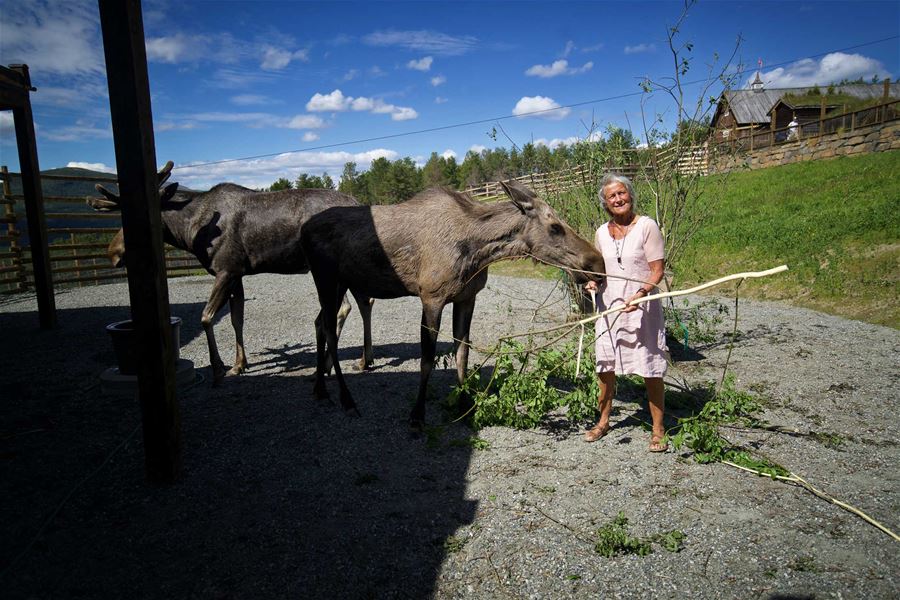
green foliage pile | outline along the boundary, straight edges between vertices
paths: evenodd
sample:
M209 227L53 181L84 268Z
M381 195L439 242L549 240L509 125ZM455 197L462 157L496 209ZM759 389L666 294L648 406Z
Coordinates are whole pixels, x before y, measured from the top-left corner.
M676 530L643 538L631 536L628 531L628 518L620 511L617 516L607 524L597 530L595 535L596 541L594 549L599 554L607 558L630 554L645 556L653 552L652 543L659 543L666 550L670 552L677 552L681 550L686 536L682 531Z
M477 429L496 425L524 429L536 428L552 410L566 408L566 416L570 422L579 423L594 415L599 388L590 368L594 361L586 354L583 358L583 376L575 378L575 354L574 343L562 349L545 349L538 352L528 352L521 343L506 340L500 343L495 353L496 363L489 380L483 382L480 370L472 370L463 385L452 392L450 402L455 403L463 394L474 401L475 407L471 417L472 426Z
M496 364L488 380L483 382L480 369L472 369L463 385L454 389L448 403L455 406L463 396L475 402L469 418L475 430L490 426L504 426L519 429L535 428L544 422L550 412L563 408L569 423L578 424L596 418L599 387L590 367L593 363L590 347L582 358L583 375L575 378L577 349L574 341L560 349L549 348L533 351L516 341L502 340L493 354ZM685 447L692 450L694 459L701 464L726 461L772 476L786 476L790 474L784 468L731 443L720 434L720 425L760 428L768 425L761 419L762 403L751 394L735 389L733 376L728 375L717 389L711 384L693 391L695 410L689 415L679 419L668 435L676 449ZM635 388L641 382L639 377L618 377L619 392ZM683 404L679 396L677 404Z
M789 472L779 465L753 455L746 449L733 445L720 435L719 425L738 425L748 428L757 428L764 424L758 416L762 409L761 404L750 394L735 389L733 376L728 375L717 393L713 389L709 389L709 399L698 413L688 417L678 419L678 424L670 438L676 449L687 447L692 450L694 459L701 464L726 461L772 476L788 476Z

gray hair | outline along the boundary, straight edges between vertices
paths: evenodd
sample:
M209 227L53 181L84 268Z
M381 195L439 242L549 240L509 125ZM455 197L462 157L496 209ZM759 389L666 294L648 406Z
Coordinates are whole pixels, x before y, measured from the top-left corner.
M619 183L623 184L628 192L632 202L632 211L637 213L637 197L632 182L628 177L611 173L607 173L601 180L599 185L598 196L602 207L608 212L607 203L603 192L606 187L615 183Z

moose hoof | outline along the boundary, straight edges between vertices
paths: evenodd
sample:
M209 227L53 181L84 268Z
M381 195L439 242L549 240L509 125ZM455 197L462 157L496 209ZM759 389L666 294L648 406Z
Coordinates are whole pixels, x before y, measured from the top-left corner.
M348 417L356 419L357 418L361 418L361 414L355 405L350 407L344 407L344 412Z
M243 366L234 366L233 368L229 370L226 374L226 376L236 376L240 375L245 371L245 367Z

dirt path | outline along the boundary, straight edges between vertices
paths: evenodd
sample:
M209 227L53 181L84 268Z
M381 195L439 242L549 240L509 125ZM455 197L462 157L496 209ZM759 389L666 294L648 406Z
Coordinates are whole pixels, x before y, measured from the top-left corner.
M736 598L803 597L883 598L900 596L900 545L864 521L794 486L747 474L721 464L699 465L686 453L650 454L638 420L647 418L636 398L617 399L612 433L594 445L581 442L581 429L560 424L532 431L489 428L476 433L489 447L477 451L469 441L474 433L460 424L444 426L439 402L428 404L429 435L411 438L404 424L418 379L418 302L412 298L375 304L376 370L358 375L348 365L362 351L357 317L348 322L340 353L363 418L347 418L335 404L312 399L314 292L308 277L257 276L247 280L246 335L251 371L214 389L203 379L181 393L185 466L182 481L165 489L144 484L139 410L133 398L100 395L97 376L115 361L102 326L127 316L127 288L120 284L63 292L58 298L60 329L38 332L34 298L8 298L0 307L4 372L0 381L0 477L7 491L0 498L0 582L8 597L572 597L576 596ZM766 402L766 418L799 434L733 430L726 434L806 477L810 482L900 531L898 380L899 331L770 303L741 302L739 339L730 362L739 388L755 390ZM551 293L549 310L533 313L551 291L548 282L494 277L479 298L472 330L475 345L488 345L503 333L544 326L564 316L564 301ZM594 551L594 532L621 512L629 518L632 534L642 537L677 529L686 535L683 551L604 558ZM181 354L208 376L208 357L198 318L211 280L201 277L169 281L174 314L184 317ZM726 352L721 323L714 341L684 355L671 376L697 383L720 374ZM431 382L436 400L443 397L454 379L451 369L438 369ZM233 339L226 316L216 327L222 356L231 357ZM441 340L449 340L450 312L446 313Z

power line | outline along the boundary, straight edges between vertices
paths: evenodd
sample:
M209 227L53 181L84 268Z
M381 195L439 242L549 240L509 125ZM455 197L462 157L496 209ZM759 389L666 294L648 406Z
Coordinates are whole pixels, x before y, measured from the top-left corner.
M576 107L643 95L643 91L629 93L573 103L552 108L533 111L516 115L506 115L400 133L377 136L299 149L289 150L238 158L220 160L173 167L172 170L200 167L272 157L284 154L315 151L350 145L359 144L427 133L523 117L543 114ZM885 38L777 63L768 67L775 68L794 63L800 60L816 58L837 52L843 52L898 39L900 35L896 35ZM706 82L708 79L699 79L683 83L683 87ZM733 73L737 76L754 71L748 68Z

